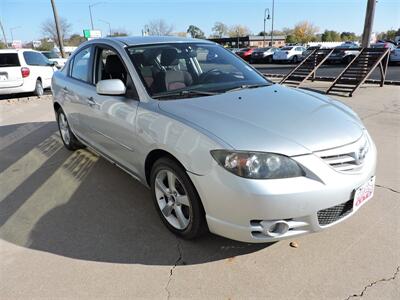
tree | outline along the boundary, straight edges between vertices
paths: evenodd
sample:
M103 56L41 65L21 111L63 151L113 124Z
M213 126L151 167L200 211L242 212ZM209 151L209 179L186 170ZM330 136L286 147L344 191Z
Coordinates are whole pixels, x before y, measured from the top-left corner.
M292 34L288 34L286 37L286 43L297 43L299 42L296 37Z
M41 42L40 46L36 48L36 50L41 51L52 51L54 48L54 42L52 42L47 39L42 39L40 40Z
M0 49L5 49L6 47L5 43L0 41Z
M235 25L230 27L228 33L229 37L238 37L250 35L250 31L249 28L243 25Z
M339 33L340 32L338 32L331 30L325 30L321 37L322 42L334 42L341 41L341 37Z
M305 43L310 42L315 36L315 35L318 31L318 27L314 26L313 24L306 21L302 21L302 22L297 23L293 31L293 36L299 41L297 42Z
M382 32L377 35L377 38L380 40L394 40L395 38L398 34L399 31L400 33L400 29L396 30L390 29L392 30L385 31L387 32Z
M171 35L173 31L174 27L171 23L171 25L167 24L165 20L161 19L156 19L158 20L153 20L151 21L146 25L148 29L149 35L159 35L157 36L166 35Z
M213 35L216 37L221 38L227 34L229 30L228 26L221 22L215 22L213 27L212 28Z
M187 33L191 35L192 38L197 38L204 39L205 37L204 33L201 29L194 25L190 25L187 30Z
M47 37L51 38L59 46L58 42L58 38L56 30L55 23L53 19L47 19L46 21L41 24L41 29L43 34ZM64 40L70 31L71 27L71 24L64 18L60 18L60 31L62 40Z
M357 40L357 37L355 33L353 32L342 32L340 35L341 40L344 41L353 41Z
M70 46L78 46L82 43L86 41L86 39L82 36L78 34L72 34L69 39L65 41L65 45Z

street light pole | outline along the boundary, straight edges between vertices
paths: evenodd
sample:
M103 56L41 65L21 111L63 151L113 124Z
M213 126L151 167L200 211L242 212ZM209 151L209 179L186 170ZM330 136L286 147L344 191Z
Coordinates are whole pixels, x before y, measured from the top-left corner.
M274 22L274 0L272 0L272 13L271 28L271 48L273 45L273 38Z
M5 47L8 48L8 45L6 36L1 20L0 22L0 27L2 31L3 36L5 44Z
M91 8L97 5L103 3L101 2L96 2L98 3L90 4L89 5L90 18L91 24L91 29L94 30L93 18L92 14L92 10Z
M99 20L99 21L104 23L108 24L109 30L109 35L111 38L112 35L111 26L110 22L100 19Z
M263 47L265 47L265 37L266 31L265 33L266 27L266 22L267 18L269 21L270 17L270 12L268 8L267 7L264 11L264 21L263 36ZM268 10L268 17L266 14Z

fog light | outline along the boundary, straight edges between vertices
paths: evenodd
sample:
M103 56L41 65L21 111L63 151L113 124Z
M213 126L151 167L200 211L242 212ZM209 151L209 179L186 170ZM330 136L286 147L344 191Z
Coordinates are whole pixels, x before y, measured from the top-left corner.
M281 220L283 221L264 221L260 222L261 225L263 229L263 233L271 237L276 237L285 234L289 229L289 224L285 221Z

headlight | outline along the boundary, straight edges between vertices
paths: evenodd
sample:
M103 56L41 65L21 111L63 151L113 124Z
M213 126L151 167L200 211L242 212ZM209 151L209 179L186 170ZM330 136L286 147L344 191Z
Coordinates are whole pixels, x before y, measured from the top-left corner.
M289 157L272 153L254 152L231 151L225 150L212 150L211 154L216 161L224 168L230 172L241 177L256 179L270 179L287 178L303 176L304 172L300 166L293 160Z

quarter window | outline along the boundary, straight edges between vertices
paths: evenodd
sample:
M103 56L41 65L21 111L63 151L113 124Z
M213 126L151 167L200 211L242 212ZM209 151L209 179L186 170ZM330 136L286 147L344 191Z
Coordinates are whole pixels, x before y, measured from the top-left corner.
M89 47L84 49L75 55L72 66L71 74L71 78L72 77L79 80L87 82L90 82L90 68L91 48Z
M49 60L42 54L40 53L29 51L24 51L23 54L25 61L28 64L26 65L37 66L49 66L50 64Z

